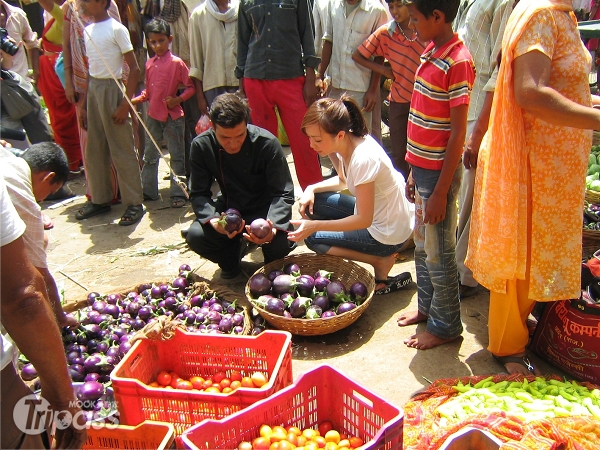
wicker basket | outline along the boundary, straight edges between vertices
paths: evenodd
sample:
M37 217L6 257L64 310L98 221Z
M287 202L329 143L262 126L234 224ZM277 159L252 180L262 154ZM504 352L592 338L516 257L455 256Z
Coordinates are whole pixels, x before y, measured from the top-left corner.
M585 200L590 203L600 204L600 192L589 190L591 189L586 189L585 192Z
M341 315L323 319L303 319L287 318L270 313L252 303L259 313L266 321L277 329L284 330L296 335L308 336L330 334L346 327L355 322L367 308L372 301L375 285L374 277L365 269L354 262L336 256L308 254L298 254L289 256L266 265L255 272L267 275L273 270L278 269L289 263L296 263L300 268L301 273L313 275L316 271L322 269L332 272L332 280L340 280L345 286L349 286L355 282L360 281L364 283L368 290L367 299L358 307ZM245 288L246 297L252 302L248 282Z

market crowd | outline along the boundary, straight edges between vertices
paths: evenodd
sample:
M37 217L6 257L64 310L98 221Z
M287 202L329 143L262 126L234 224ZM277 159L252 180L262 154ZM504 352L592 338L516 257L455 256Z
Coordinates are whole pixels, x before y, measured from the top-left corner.
M52 410L78 412L67 401L73 397L58 328L77 324L61 310L56 284L47 268L44 229L53 226L38 207L41 200L73 197L67 181L85 175L87 202L74 214L77 221L112 212L113 206L121 211L119 226L138 224L146 212L145 203L159 200L159 159L168 153L170 207L191 206L197 218L183 234L192 250L219 265L222 279L238 277L243 254L259 246L267 263L288 255L301 240L315 253L340 256L372 265L378 296L404 288L411 274L390 275L398 251L414 240L418 308L398 316L399 327L425 322L425 330L404 341L407 346L423 350L449 342L461 336L460 301L483 287L490 291L489 350L509 373L538 373L525 352L528 336L526 320L536 303L575 298L579 295L584 180L593 129L600 129L600 97L591 94L588 77L597 42L580 40L574 8L595 19L600 13L596 0L282 0L277 3L263 0L38 0L44 14L44 27L34 32L27 15L10 1L0 0L0 42L2 54L1 176L2 448L47 447L46 435L23 435L12 422L13 405L28 391L14 370L15 346L35 365ZM73 424L57 434L58 449L82 447L86 434ZM387 99L390 145L384 149L381 143L381 80L390 91ZM289 142L299 186L294 184L282 147L281 127ZM226 229L221 219L229 207L243 217L236 230ZM272 228L266 236L257 236L249 225L256 218L267 219ZM331 159L332 171L323 177L321 161ZM292 208L297 207L302 219L292 221Z

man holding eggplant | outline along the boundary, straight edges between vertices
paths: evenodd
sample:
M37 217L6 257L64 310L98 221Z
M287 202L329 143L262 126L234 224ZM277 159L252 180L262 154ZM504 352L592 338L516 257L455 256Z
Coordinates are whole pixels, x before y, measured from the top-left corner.
M189 185L191 203L197 219L185 234L188 245L201 256L218 264L221 270L221 278L228 279L236 277L240 272L240 261L248 247L248 242L261 246L266 263L283 258L297 245L287 239L287 231L294 228L290 225L294 200L294 186L286 159L278 139L265 129L249 124L250 111L245 101L234 94L222 94L213 101L209 115L213 127L193 140L190 156L191 171ZM260 238L244 225L258 218L267 219L271 228L265 237ZM229 217L238 212L240 217L233 227L226 226ZM218 183L220 190L214 201L211 189L214 180Z

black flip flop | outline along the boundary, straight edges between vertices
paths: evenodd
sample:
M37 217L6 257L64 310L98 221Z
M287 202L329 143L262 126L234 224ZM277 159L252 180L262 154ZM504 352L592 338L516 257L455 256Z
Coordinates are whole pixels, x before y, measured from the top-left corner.
M125 212L118 223L119 225L124 226L129 226L134 224L140 221L146 211L145 206L141 204L139 205L132 205L128 206Z
M375 280L376 284L380 284L381 283L385 284L385 287L379 289L374 292L374 295L382 295L390 293L398 290L406 286L412 282L412 275L408 272L404 272L393 277L389 277L385 280Z

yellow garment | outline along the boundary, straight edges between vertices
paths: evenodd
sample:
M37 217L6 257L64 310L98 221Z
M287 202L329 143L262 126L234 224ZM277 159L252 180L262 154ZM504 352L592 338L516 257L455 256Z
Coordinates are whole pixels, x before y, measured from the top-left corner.
M504 37L501 62L488 131L481 146L476 177L469 247L466 263L472 270L477 281L493 291L505 294L508 280L525 280L529 270L529 299L545 301L573 298L579 296L580 280L582 206L584 194L584 182L591 143L591 131L553 125L536 118L518 107L514 98L513 59L533 50L541 51L551 59L550 86L567 98L582 105L591 106L588 76L591 58L579 38L571 0L522 0L511 14ZM527 229L527 221L531 220L531 233ZM528 245L531 249L530 261L527 256Z
M62 36L64 16L61 6L54 4L51 13L50 11L51 16L55 19L53 23L48 30L45 35L48 40L53 44L62 45Z

